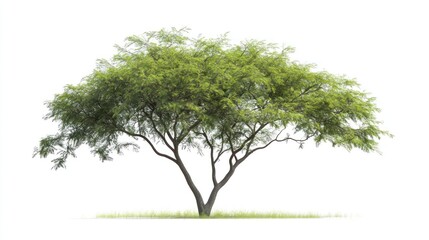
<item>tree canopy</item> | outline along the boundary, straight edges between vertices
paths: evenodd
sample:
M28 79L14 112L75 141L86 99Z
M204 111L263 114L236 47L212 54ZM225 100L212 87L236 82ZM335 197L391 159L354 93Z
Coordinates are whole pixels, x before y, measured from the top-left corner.
M236 167L255 151L261 150L276 142L296 141L301 145L307 140L312 139L318 144L325 142L348 149L357 148L367 151L376 150L378 139L387 132L380 129L376 114L379 110L375 104L375 99L361 89L355 80L321 71L314 71L313 65L300 64L289 59L292 48L279 48L274 44L253 40L232 44L225 35L217 38L191 38L185 28L144 33L144 35L128 37L124 46L117 46L117 52L111 60L99 60L97 68L79 84L66 86L63 93L57 94L47 105L49 112L45 117L59 123L59 132L42 139L34 154L44 157L52 154L57 156L53 161L55 169L64 167L69 156L75 157L75 150L84 143L102 160L110 160L112 152L120 152L126 147L139 148L134 141L120 142L120 136L128 136L132 139L141 139L149 145L155 153L178 164L184 174L188 184L193 183L180 158L180 149L209 149L214 189L222 187L232 175ZM221 158L226 158L231 170L218 182L216 174L216 165ZM166 150L160 151L159 143L166 146ZM195 196L198 190L190 185Z

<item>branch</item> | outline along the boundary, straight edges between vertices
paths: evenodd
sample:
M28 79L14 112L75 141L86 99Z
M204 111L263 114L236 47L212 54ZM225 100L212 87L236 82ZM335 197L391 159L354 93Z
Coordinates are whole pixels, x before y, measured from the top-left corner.
M321 89L321 84L316 84L312 85L304 89L305 90L298 95L298 96L291 100L293 101L290 102L294 102L297 99L307 94L309 94L317 91ZM315 88L313 91L312 88Z
M175 148L179 147L178 146L178 143L176 141L176 133L175 128L177 124L178 114L175 119L175 121L173 126L173 130L174 138L173 136L170 132L170 131L167 130L168 128L165 123L164 121L162 124L164 128L164 130L174 147ZM160 116L157 117L161 118Z
M234 157L238 151L236 152L234 149L232 141L230 136L228 135L227 134L228 139L227 139L230 146L230 148L229 148L231 151L231 155L229 159L230 171L232 170L234 166L232 162L232 161L234 158ZM235 159L237 159L236 156Z
M219 184L218 183L216 177L216 171L214 155L214 147L212 143L211 143L207 134L203 131L201 134L203 135L207 143L207 144L210 148L211 165L212 173L212 180L215 187Z
M230 168L226 175L224 177L216 186L219 189L223 187L226 184L233 174L238 165L244 161L250 154L246 154L238 160L237 153L239 152L249 143L249 147L253 141L254 141L255 137L262 129L268 125L269 124L261 124L258 129L256 129L256 125L252 128L253 127L249 127L252 129L252 133L250 137L243 142L239 148L235 149L234 148L231 137L227 134L225 134L227 137L228 142L230 146L231 147L227 149L222 152L220 152L219 156L224 152L228 150L231 150L231 155L229 158L229 162ZM235 159L235 164L233 164L233 159ZM279 133L276 138L281 134Z
M317 134L314 133L309 135L308 135L303 139L297 139L289 137L288 136L285 140L287 141L290 140L294 141L298 143L302 143L306 141Z
M221 156L226 152L230 150L229 148L224 149L224 139L222 134L222 139L220 144L220 148L217 152L217 155L215 159L214 155L215 143L213 143L208 140L208 136L204 136L205 132L195 132L197 131L193 132L198 135L203 135L208 145L213 151L212 153L211 151L211 158L213 162L213 163L217 163L220 159Z
M178 138L177 139L177 143L178 143L182 142L189 133L190 132L200 124L201 120L196 120L189 128L185 130L186 129L182 129L182 130L179 134Z
M249 151L250 147L253 143L255 139L257 133L261 131L266 125L262 125L256 130L255 131L256 127L257 124L255 122L255 125L253 127L249 126L247 127L251 128L253 133L250 139L251 140L246 143L245 142L246 148L246 154Z
M166 154L164 154L158 151L153 144L147 137L143 135L130 132L124 129L118 129L119 131L124 133L130 136L135 137L139 137L145 140L150 146L155 153L160 156L168 159L174 162L176 162L176 159Z
M162 140L167 147L173 152L174 152L174 148L169 144L165 137L165 134L162 134L157 128L155 122L153 118L153 111L149 114L145 112L144 113L148 119L149 119L152 124L152 126L154 130ZM173 143L174 145L174 142Z
M240 159L237 165L244 161L247 157L256 151L261 150L266 148L270 145L275 142L284 142L290 140L300 143L300 147L302 146L303 142L307 141L307 140L316 135L315 133L307 135L305 138L301 139L296 139L288 136L284 138L280 139L278 138L285 129L282 129L277 135L275 139L272 140L263 146L255 148L246 152L245 156Z
M268 124L269 123L261 124L256 130L256 122L255 125L252 129L252 134L241 144L237 150L237 153L241 151L245 147L250 148L250 146L254 141L257 134L265 128ZM277 136L276 139L278 136L277 134Z
M177 147L175 139L168 130L167 132L166 130L167 135L172 143L174 144L172 145L176 148Z
M225 174L224 178L214 187L219 189L221 188L227 183L232 176L235 171L236 167L238 166L237 161L239 161L237 158L236 153L239 153L236 151L234 151L232 145L231 146L231 151L232 153L229 159L229 162L230 168L226 175ZM232 164L232 160L235 159L236 161L236 163L234 164ZM231 140L230 142L229 140L230 144L231 144ZM230 140L230 138L228 139Z
M231 149L227 148L228 149L222 149L224 148L224 144L223 135L222 137L221 146L219 150L216 158L214 162L215 163L217 163L220 159L221 155Z
M176 115L175 120L173 125L173 129L174 139L178 138L177 137L177 128L178 120L179 116L182 111Z

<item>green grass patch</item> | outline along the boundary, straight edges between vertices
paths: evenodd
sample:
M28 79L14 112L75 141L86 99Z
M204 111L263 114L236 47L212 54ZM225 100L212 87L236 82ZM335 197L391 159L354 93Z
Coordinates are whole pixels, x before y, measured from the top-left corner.
M297 214L292 213L276 212L263 212L241 211L230 212L218 211L213 212L210 217L204 216L205 217L200 217L197 212L191 211L185 211L181 212L137 212L119 213L97 214L95 218L107 218L112 219L116 218L123 219L137 219L141 218L150 219L197 219L201 218L208 219L287 219L322 218L332 218L345 217L338 214L333 214L323 215L311 213Z

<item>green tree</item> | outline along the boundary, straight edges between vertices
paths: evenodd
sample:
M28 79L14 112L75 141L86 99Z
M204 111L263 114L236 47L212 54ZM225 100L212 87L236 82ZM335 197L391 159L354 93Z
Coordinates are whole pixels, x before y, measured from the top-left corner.
M379 128L375 115L378 111L374 103L374 99L358 89L358 84L353 80L323 72L312 71L312 65L303 65L289 59L290 48L280 49L274 45L254 40L233 44L224 36L217 38L189 37L186 29L178 30L174 29L145 33L140 36L129 37L123 47L117 46L118 51L111 60L99 60L97 68L79 84L66 86L63 93L55 95L52 101L47 102L49 113L44 117L59 123L59 133L42 138L34 154L44 158L53 153L54 170L64 166L68 156L75 157L75 150L83 144L88 145L94 154L99 156L102 161L111 160L110 153L119 152L128 147L139 149L134 140L140 139L147 143L156 154L176 164L183 174L195 198L200 215L209 215L219 191L229 180L239 165L255 152L266 148L273 143L292 141L302 146L305 141L312 139L317 143L328 142L347 149L357 148L367 151L376 150L377 141L383 135L390 134ZM181 154L182 149L205 150L212 172L213 189L206 202L201 195L184 164ZM221 161L229 165L229 171L223 176L218 176L216 169ZM120 142L120 136L128 136L129 142Z

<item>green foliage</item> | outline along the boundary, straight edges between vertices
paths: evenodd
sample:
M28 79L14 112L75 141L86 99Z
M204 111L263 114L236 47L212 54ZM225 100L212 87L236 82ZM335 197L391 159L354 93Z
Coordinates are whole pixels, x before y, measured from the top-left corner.
M288 56L292 49L279 49L275 45L253 40L234 45L224 36L212 39L189 37L186 29L145 33L140 36L130 36L123 47L117 47L118 51L111 60L99 60L97 69L79 84L66 86L63 92L47 103L49 114L45 117L59 123L59 132L41 140L34 154L44 157L55 153L54 168L64 167L66 159L82 144L87 144L101 160L110 160L112 152L120 153L124 148L131 147L137 150L138 146L131 142L120 143L119 136L125 135L135 139L140 138L149 143L156 153L171 160L176 160L177 148L210 148L212 152L212 162L217 162L224 152L231 152L230 164L234 158L238 164L256 150L263 149L272 143L292 140L301 144L311 137L317 143L326 142L348 149L357 148L367 151L375 150L379 137L389 134L379 128L375 115L378 110L372 97L360 90L354 80L324 72L313 71L311 66L291 61ZM166 145L172 152L168 154L159 152L155 146L156 141Z

